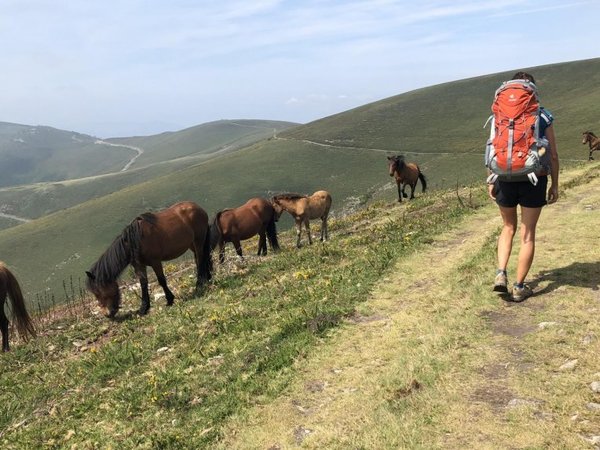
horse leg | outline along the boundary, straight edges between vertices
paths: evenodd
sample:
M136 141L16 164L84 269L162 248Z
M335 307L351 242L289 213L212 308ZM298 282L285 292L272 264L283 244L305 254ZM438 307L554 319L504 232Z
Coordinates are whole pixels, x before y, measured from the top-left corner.
M141 266L137 267L134 267L135 272L138 277L140 284L142 293L141 304L139 311L139 315L143 315L147 314L150 308L150 301L148 287L147 269L146 266Z
M416 180L415 183L411 183L410 185L411 191L410 199L414 199L414 192L416 188Z
M321 227L321 239L320 237L321 242L323 242L327 240L327 218L325 217L320 220L322 220Z
M174 294L170 290L167 285L166 278L164 274L162 263L158 262L152 266L157 278L158 283L162 288L165 294L167 306L172 306L174 298ZM197 283L198 286L198 280Z
M222 264L224 263L225 259L225 244L221 239L218 244L219 246L219 263Z
M9 323L4 311L4 299L0 303L0 326L2 337L2 348L3 352L9 351L8 329Z
M296 247L299 248L300 248L301 233L302 227L302 220L299 218L297 218L295 222L296 227L297 239Z
M259 232L259 234L258 253L256 254L259 256L266 255L267 253L266 232L264 229Z
M309 221L308 217L306 218L305 218L304 222L308 237L309 245L312 245L312 240L310 228Z
M403 193L401 185L401 183L399 183L397 184L398 198L398 202L402 202Z
M240 259L241 260L243 261L243 257L241 243L239 239L236 238L231 240L235 248L236 252Z

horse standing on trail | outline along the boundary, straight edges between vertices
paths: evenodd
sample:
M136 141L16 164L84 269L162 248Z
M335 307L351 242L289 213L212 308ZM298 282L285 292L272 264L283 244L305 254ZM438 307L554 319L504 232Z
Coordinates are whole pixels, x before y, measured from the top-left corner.
M597 150L600 150L600 139L594 133L590 131L583 132L583 139L582 144L589 144L589 154L588 161L594 160L592 153Z
M275 210L277 221L285 209L295 220L297 236L297 242L296 246L300 248L302 225L304 224L307 232L309 244L312 244L309 222L310 220L320 218L322 223L320 240L324 241L328 240L328 226L327 221L332 202L332 196L326 191L320 190L309 196L294 193L280 194L273 197L271 201Z
M0 326L2 337L2 348L3 352L9 351L9 337L8 335L9 321L4 311L4 304L7 297L11 300L12 308L17 330L21 337L25 339L30 335L35 337L35 331L30 317L27 312L21 289L15 277L2 261L0 261Z
M239 257L243 258L241 245L240 241L248 239L259 234L258 256L267 255L267 237L272 250L276 252L279 248L276 229L274 208L269 201L263 198L252 198L240 207L222 210L217 213L210 227L211 250L219 245L219 262L223 263L225 258L224 251L225 243L232 242Z
M194 253L197 273L196 288L199 292L212 276L212 263L210 251L208 215L201 207L192 202L180 202L164 210L154 213L144 213L133 220L113 242L87 273L87 287L96 297L106 316L113 319L120 306L120 293L117 278L130 263L133 267L141 285L142 297L139 313L143 315L147 313L150 307L148 287L147 266L151 266L156 275L159 284L163 288L168 306L173 305L174 295L168 288L161 261L173 260L190 250Z
M406 163L403 155L399 155L397 156L388 156L389 171L389 175L394 177L397 184L398 194L398 202L402 202L402 197L406 198L408 196L405 192L406 185L409 185L411 189L410 199L414 199L414 193L418 179L420 180L422 185L422 192L425 192L427 185L426 180L418 165L414 163Z

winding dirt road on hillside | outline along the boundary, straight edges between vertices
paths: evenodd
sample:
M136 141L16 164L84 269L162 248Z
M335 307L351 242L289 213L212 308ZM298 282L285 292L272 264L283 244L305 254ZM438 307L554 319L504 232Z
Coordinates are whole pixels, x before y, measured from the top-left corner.
M95 144L101 145L105 145L113 147L119 147L129 149L135 151L136 155L132 157L120 171L120 172L124 172L128 170L135 162L144 152L142 148L124 144L116 144L112 143L102 140L95 140Z
M0 217L9 219L25 223L31 221L31 219L29 219L13 215L10 214L0 213Z
M402 259L390 269L361 310L305 360L299 360L296 369L300 374L284 395L271 402L260 404L242 417L232 420L220 448L288 449L293 448L548 448L593 448L588 445L600 441L600 421L596 409L600 408L600 394L595 395L588 386L600 376L597 356L600 351L600 325L596 319L600 308L600 250L596 226L600 218L600 177L591 182L567 191L556 204L545 208L540 221L537 254L529 277L537 295L520 304L505 302L490 291L496 257L493 242L501 224L496 207L492 202L417 254ZM517 245L508 275L514 273Z

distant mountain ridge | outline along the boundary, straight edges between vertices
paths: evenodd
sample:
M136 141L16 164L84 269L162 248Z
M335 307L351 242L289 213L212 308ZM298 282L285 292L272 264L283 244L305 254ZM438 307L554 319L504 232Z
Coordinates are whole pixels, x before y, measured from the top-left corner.
M205 155L248 145L269 136L278 131L297 125L291 122L259 120L221 120L174 132L168 132L151 136L139 137L100 139L90 135L43 126L33 126L4 122L0 122L0 187L12 186L43 182L53 182L118 172L125 168L137 168L186 156Z

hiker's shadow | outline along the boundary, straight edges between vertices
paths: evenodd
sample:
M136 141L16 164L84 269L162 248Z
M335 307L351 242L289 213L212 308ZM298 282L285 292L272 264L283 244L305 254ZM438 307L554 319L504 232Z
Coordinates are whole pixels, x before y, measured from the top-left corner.
M600 290L599 284L600 280L600 262L586 263L582 263L576 262L564 267L554 269L550 271L540 273L538 277L530 282L531 287L535 289L538 285L548 283L545 287L538 291L536 289L536 295L552 292L558 288L565 285L582 287L596 291Z

